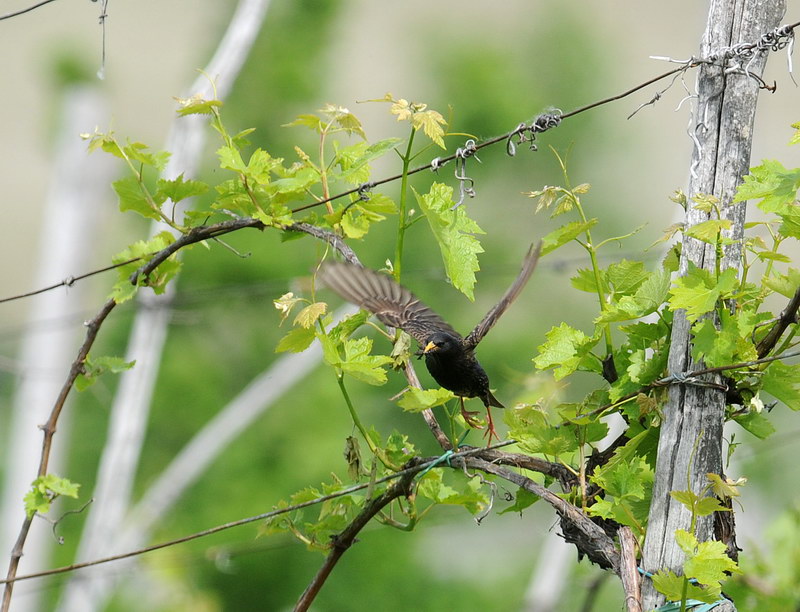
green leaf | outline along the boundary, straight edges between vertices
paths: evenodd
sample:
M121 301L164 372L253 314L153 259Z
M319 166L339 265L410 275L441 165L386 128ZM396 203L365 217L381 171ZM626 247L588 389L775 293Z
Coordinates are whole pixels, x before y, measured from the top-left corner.
M696 553L685 562L684 569L686 575L695 578L699 582L706 585L718 584L727 579L727 572L740 572L738 565L726 553L726 545L719 541L709 540L698 544Z
M680 601L682 597L685 578L677 576L674 572L666 570L660 570L652 575L652 580L653 584L657 591L663 595L669 601Z
M543 244L541 254L544 255L553 251L576 238L581 234L595 225L598 221L595 217L585 222L574 221L566 224L546 235L542 240Z
M313 327L318 319L327 311L327 303L323 302L315 302L303 308L297 315L294 321L294 325L299 325L307 329Z
M756 319L751 319L755 313L744 311L734 315L724 308L720 313L720 329L718 330L711 319L705 319L693 328L694 337L693 358L697 361L703 359L707 366L717 367L737 362L754 360L758 358L756 348L750 339Z
M135 286L130 280L131 275L148 259L174 242L174 237L169 231L163 231L146 241L137 241L121 252L112 257L113 264L119 264L131 260L135 260L117 268L118 280L114 286L111 295L117 303L121 303L135 295L138 287L144 285L150 286L158 293L163 292L167 282L176 274L180 267L180 263L175 258L175 254L165 261L147 278L139 277Z
M243 160L239 151L235 148L228 146L223 146L217 150L217 156L218 156L221 168L231 170L237 172L244 173L247 167Z
M791 127L795 129L795 131L791 138L789 142L789 145L800 144L800 122L791 124Z
M636 290L651 274L645 268L643 262L639 261L630 261L624 259L616 263L609 265L606 275L609 284L613 286L615 293L622 294L630 294Z
M129 142L123 147L123 151L130 161L152 167L160 171L164 169L170 157L170 153L163 151L151 152L145 144L137 142Z
M441 388L430 389L424 390L411 387L399 398L398 404L403 410L411 412L418 412L444 404L455 397L451 391Z
M712 212L719 207L720 202L719 198L711 194L703 193L697 193L691 198L695 203L694 208L697 210L708 213Z
M791 410L800 410L800 364L789 365L785 364L780 361L775 361L768 366L761 380L762 389L788 406Z
M511 512L518 513L522 513L523 510L527 508L540 499L538 496L524 488L519 488L516 493L514 503L501 511L497 514L503 514Z
M727 219L710 219L684 229L684 234L692 237L704 242L712 244L716 244L720 238L720 234L723 230L727 230L731 228L731 220Z
M168 199L176 203L187 198L201 195L207 192L209 188L207 184L199 181L191 180L185 180L182 172L177 178L172 180L160 179L157 182L157 190L154 196L155 201L160 204Z
M276 169L281 165L282 158L274 158L267 152L259 148L254 151L251 156L246 167L243 171L244 175L254 184L261 185L266 185L270 184L270 172Z
M360 327L365 324L370 315L369 311L361 310L359 312L345 317L335 326L329 331L329 335L334 339L338 341L342 341L347 338Z
M365 337L354 339L348 339L344 341L345 359L338 365L343 371L356 379L372 385L383 385L387 379L385 370L381 367L392 362L390 356L380 355L371 355L372 340Z
M682 491L670 491L670 496L683 505L691 512L700 499L698 495L692 491L688 490L684 490Z
M600 314L594 321L598 324L615 321L629 320L643 317L657 311L665 301L670 289L670 273L666 270L661 269L648 275L646 279L640 284L633 295L625 295L615 304L610 304L606 311Z
M369 163L396 147L402 140L398 138L390 138L371 144L360 142L337 151L337 156L335 161L343 171L338 178L354 184L364 183L368 180L371 174Z
M730 268L721 273L718 282L713 277L711 272L698 267L689 261L689 268L685 276L677 278L671 292L671 296L669 300L672 310L685 309L688 321L694 322L702 315L714 310L718 300L730 297L738 281L736 269Z
M740 184L733 202L745 201L751 199L761 199L756 206L766 213L779 213L785 211L797 198L798 187L800 187L800 170L787 170L780 162L773 160L764 160L761 165L750 169L750 174L743 177L743 183Z
M161 220L163 218L161 213L149 201L136 178L131 175L113 182L112 186L119 199L119 208L122 213L128 210L133 211L146 218L157 220Z
M307 349L311 344L315 337L315 331L313 327L296 327L287 333L278 343L275 350L277 352L293 352L298 353Z
M119 373L130 369L135 365L136 361L126 361L121 357L104 356L93 358L87 356L83 365L83 370L78 376L75 381L75 385L78 391L82 391L96 382L97 378L106 372Z
M555 368L554 377L559 380L578 370L591 349L600 338L587 336L581 331L573 328L563 322L560 326L552 328L546 335L546 342L538 347L539 354L533 359L535 366L539 369Z
M31 485L31 489L24 495L24 503L27 516L30 518L36 513L44 514L48 512L52 502L58 497L62 495L74 498L78 498L78 490L80 485L72 482L66 478L62 478L54 474L47 474L34 480Z
M484 233L474 220L468 218L465 205L453 210L452 187L439 183L434 183L428 194L420 195L415 191L418 204L426 216L432 231L439 245L447 275L453 285L470 299L474 301L473 289L476 282L475 273L480 269L477 256L484 251L474 234Z
M570 279L572 286L576 289L590 293L597 294L597 281L593 270L589 269L578 269L577 274ZM603 293L608 293L608 287L605 278L605 272L601 270L600 273L600 280Z
M412 458L419 455L419 451L415 447L406 435L394 431L387 440L385 451L388 458L397 465L402 465Z
M698 545L698 542L695 536L691 533L683 529L677 529L675 532L675 539L677 544L686 555L693 555Z
M777 213L783 221L779 228L779 233L784 236L788 237L792 237L796 239L800 239L800 212L796 205L790 207L784 212Z
M744 414L735 416L734 420L746 430L759 439L765 439L777 431L772 423L763 413L751 411Z
M447 125L447 122L439 112L432 110L417 112L412 116L411 121L415 129L422 128L425 135L429 138L442 149L446 148L443 140L444 132L443 126Z
M712 514L715 512L722 512L729 511L729 509L721 503L718 498L709 496L701 499L697 504L695 510L697 516L707 516Z
M490 499L483 490L480 478L476 476L471 478L465 476L462 471L447 470L447 484L442 470L431 470L419 479L418 494L441 504L462 506L474 515L485 509Z
M598 485L608 494L618 499L630 498L637 499L643 499L645 495L645 485L652 482L652 469L642 457L634 457L629 461L619 461L598 468L591 477L592 482Z
M319 133L321 133L325 125L321 118L313 114L299 114L294 121L282 125L282 127L305 126Z
M773 271L773 276L765 277L761 280L766 287L788 298L792 298L800 285L800 269L789 268L786 275Z
M224 104L218 100L204 100L198 94L187 99L175 98L181 107L176 111L179 116L184 116L196 114L207 115L213 114L213 109L221 108Z

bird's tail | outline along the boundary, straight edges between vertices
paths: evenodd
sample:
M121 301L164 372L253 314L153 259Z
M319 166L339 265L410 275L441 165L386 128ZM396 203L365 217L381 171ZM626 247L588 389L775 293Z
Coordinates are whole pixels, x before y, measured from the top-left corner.
M493 395L491 391L487 391L485 398L483 398L484 403L487 407L492 406L500 408L505 408L505 406Z

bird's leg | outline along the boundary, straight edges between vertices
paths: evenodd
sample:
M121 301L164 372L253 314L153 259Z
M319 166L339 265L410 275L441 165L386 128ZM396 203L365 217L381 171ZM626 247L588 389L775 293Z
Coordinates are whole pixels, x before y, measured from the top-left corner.
M477 421L475 417L478 413L477 411L470 411L466 410L463 396L460 396L461 414L468 426L479 429L483 428L479 421Z
M487 439L487 446L491 446L493 438L500 442L500 439L494 427L491 411L491 407L487 405L486 407L487 411L488 423L487 431L483 434Z

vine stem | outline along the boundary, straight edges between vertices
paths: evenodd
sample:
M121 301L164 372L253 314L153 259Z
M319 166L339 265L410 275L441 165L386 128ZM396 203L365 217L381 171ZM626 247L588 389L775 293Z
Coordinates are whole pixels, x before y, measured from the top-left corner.
M386 456L384 452L375 445L364 426L359 417L352 402L344 382L344 374L340 372L337 376L337 382L344 398L354 424L361 434L373 454L388 468L396 471L400 468L392 463Z
M412 157L411 154L416 129L412 128L405 154L401 156L403 162L401 180L399 204L399 211L398 230L394 262L394 277L399 283L402 270L402 261L404 242L404 237L407 226L407 193L409 170Z

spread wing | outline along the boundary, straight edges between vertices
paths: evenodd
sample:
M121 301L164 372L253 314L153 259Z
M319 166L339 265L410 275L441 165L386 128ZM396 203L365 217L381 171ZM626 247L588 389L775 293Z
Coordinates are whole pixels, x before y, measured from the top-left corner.
M389 277L369 269L342 262L327 262L321 267L318 277L328 287L345 299L373 313L380 321L389 326L402 329L424 346L431 334L438 331L447 333L460 340L461 336L437 314L423 303L412 293Z
M543 242L539 241L536 245L531 245L523 263L522 269L513 283L499 302L493 307L489 311L480 322L466 338L463 344L469 349L473 348L479 343L523 289L538 263Z

